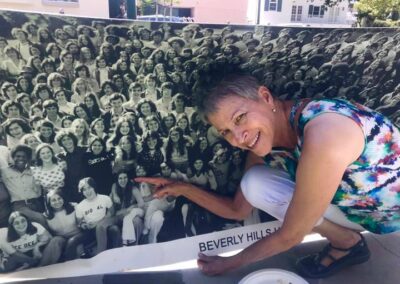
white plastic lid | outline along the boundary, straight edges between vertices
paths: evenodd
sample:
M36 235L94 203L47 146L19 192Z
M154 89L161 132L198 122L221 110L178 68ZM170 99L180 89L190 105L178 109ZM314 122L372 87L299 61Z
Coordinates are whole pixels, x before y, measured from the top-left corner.
M248 275L241 280L238 284L309 284L306 280L294 273L289 271L278 269L265 269L256 271Z

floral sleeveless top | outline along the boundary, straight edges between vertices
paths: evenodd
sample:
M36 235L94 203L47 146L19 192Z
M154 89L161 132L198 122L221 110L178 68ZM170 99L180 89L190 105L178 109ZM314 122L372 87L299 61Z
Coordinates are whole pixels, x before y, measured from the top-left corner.
M349 220L359 224L369 231L379 234L384 234L400 230L400 131L392 122L381 114L359 104L352 104L344 100L332 99L311 100L301 112L298 118L297 127L298 139L296 149L292 152L273 152L264 158L265 162L273 167L282 167L290 173L295 180L296 165L301 153L303 142L303 132L306 124L315 117L325 113L336 113L350 118L358 124L364 133L365 145L363 152L356 161L349 165L344 174L341 182L332 202L344 212ZM295 111L301 106L301 100L293 106L290 117L290 122L294 128Z

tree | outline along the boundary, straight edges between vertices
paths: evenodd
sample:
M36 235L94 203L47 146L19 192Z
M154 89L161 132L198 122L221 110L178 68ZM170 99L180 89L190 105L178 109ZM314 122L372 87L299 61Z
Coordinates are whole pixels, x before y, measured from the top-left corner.
M138 5L140 8L141 14L143 15L154 14L155 12L155 1L153 0L140 0L138 1Z
M397 15L397 17L400 10L400 0L358 0L355 4L355 9L357 10L359 18L365 17L367 16L376 19L385 20L389 16L393 17ZM325 6L332 7L343 1L349 1L347 0L325 0ZM398 19L393 18L394 21Z
M354 4L359 14L367 15L375 19L386 20L388 16L392 16L399 13L400 7L400 0L361 0ZM398 19L393 18L394 21Z
M181 1L177 0L141 0L141 8L143 12L143 14L154 14L158 15L159 13L159 5L161 5L165 7L169 6L169 12L171 17L172 15L172 8L174 4L177 4ZM167 9L163 9L163 13L165 17Z

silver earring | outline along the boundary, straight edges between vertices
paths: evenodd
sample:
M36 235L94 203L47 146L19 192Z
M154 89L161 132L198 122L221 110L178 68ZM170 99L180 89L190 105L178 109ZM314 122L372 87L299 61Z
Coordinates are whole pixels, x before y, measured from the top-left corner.
M273 108L272 111L274 113L276 113L277 109L276 111L276 108Z

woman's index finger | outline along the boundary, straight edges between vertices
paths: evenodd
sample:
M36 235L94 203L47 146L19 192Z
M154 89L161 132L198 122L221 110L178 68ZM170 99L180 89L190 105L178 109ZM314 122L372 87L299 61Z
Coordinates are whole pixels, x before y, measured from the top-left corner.
M170 182L167 179L158 177L138 177L133 179L137 182L145 182L157 185L164 184Z

